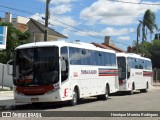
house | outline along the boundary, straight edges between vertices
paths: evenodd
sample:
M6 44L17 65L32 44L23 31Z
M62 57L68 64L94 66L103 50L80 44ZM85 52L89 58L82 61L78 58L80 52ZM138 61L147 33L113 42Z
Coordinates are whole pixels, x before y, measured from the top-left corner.
M125 51L119 48L112 44L111 44L110 40L111 42L110 37L111 36L106 36L104 40L104 43L101 44L93 42L91 43L97 47L100 47L101 48L114 50L116 52L125 52Z
M30 34L29 42L33 42L44 41L44 38L45 26L41 23L31 18L29 19L24 17L18 16L16 17L18 18L12 18L12 14L10 13L6 13L5 16L5 18L1 18L1 21L5 22L9 22L13 24L14 27L18 29L22 32L29 32ZM52 41L51 40L55 41L59 39L63 39L62 38L66 39L67 37L52 29L48 27L48 41Z
M44 41L45 26L41 23L31 18L30 19L27 24L28 25L28 29L27 32L29 32L31 36L30 39L34 41L36 40L36 42L39 41ZM58 32L57 32L50 28L48 28L48 41L54 40L58 40L60 38L64 38L66 39L67 37L63 35Z

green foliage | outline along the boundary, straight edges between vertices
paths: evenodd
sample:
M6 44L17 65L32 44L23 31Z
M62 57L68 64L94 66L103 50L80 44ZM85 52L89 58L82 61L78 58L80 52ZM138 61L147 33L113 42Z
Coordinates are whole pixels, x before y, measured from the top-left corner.
M154 68L160 68L160 61L159 63L160 57L160 40L153 40L152 42L152 46L150 50L150 52L152 56L151 57L152 63Z
M152 54L150 53L152 46L153 45L149 42L144 42L144 46L145 50L144 48L145 57L150 58L151 58Z
M160 40L160 32L159 34L157 33L156 32L154 40L155 39L156 40Z
M23 33L14 27L13 26L11 23L4 22L0 22L0 26L8 26L7 34L7 38L6 49L1 51L0 52L0 63L7 63L7 60L8 62L11 58L12 53L14 49L18 46L22 44L24 44L28 42L29 34L30 33Z
M160 39L160 34L156 34L155 37L155 38L151 43L144 40L146 40L146 34L147 36L146 30L148 29L152 35L154 29L158 30L158 28L156 24L155 23L155 18L156 18L154 13L150 10L148 9L144 14L143 19L142 21L138 21L140 22L137 27L137 42L134 42L133 44L133 48L134 52L142 53L140 54L145 57L151 58L153 67L160 68L160 61L159 63L160 55L160 42L159 37ZM138 40L138 39L140 36L140 32L142 35L142 40L140 44Z
M140 37L140 30L142 26L142 41L141 45L142 43L141 48L141 52L143 57L144 55L144 53L148 55L146 56L150 56L148 52L145 50L145 46L149 46L147 45L143 45L145 44L145 40L147 40L147 36L146 38L147 34L147 31L146 33L147 29L151 32L149 33L152 34L154 29L158 30L158 28L156 24L155 23L155 19L156 19L155 15L152 11L148 9L144 14L142 22L140 19L139 23L140 22L138 25L137 30L137 40L138 42L138 37Z
M145 40L144 45L144 57L147 57L151 59L152 61L153 68L160 68L160 61L159 63L160 57L160 40L154 39L156 40L154 40L150 43L151 42L146 42ZM138 53L141 53L142 49L142 44L141 42L138 46ZM133 50L135 53L136 49L136 44L134 41L133 46Z
M157 30L157 27L155 23L155 15L152 11L148 9L145 13L143 19L143 26L148 28L151 33L153 33L153 29L156 28Z
M143 52L144 50L144 56L150 58L151 58L151 55L150 51L152 44L149 42L146 41L143 43L144 47ZM139 43L137 48L136 42L135 41L133 44L133 51L136 52L137 51L138 53L142 53L142 43ZM138 49L138 51L136 50Z

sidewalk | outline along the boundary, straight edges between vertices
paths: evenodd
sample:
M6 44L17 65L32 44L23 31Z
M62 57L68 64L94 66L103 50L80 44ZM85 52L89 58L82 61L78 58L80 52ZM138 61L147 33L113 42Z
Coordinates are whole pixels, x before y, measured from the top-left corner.
M153 83L153 86L156 87L160 87L160 81L159 83L157 82L158 83Z
M7 106L7 109L13 108L11 107L18 105L22 105L26 103L15 103L14 97L14 93L13 90L9 90L11 91L0 91L0 112L2 109L3 111L5 107L5 110Z
M1 108L1 107L5 107L6 106L15 104L14 98L13 95L13 91L0 91L0 110Z

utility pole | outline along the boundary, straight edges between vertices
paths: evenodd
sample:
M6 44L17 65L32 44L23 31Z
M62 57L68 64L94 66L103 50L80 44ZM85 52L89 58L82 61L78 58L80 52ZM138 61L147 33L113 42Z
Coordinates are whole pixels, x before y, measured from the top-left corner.
M46 0L46 6L45 19L45 28L44 37L44 41L47 41L48 37L48 32L47 28L48 30L48 26L49 12L49 4L51 0Z
M137 26L137 35L136 48L136 52L138 55L138 50L139 38L139 32L138 34L139 31Z

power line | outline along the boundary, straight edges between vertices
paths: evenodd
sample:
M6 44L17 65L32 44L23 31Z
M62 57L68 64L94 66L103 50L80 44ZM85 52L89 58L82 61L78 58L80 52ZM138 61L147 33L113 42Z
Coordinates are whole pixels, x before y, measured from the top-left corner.
M7 6L0 5L0 7L7 8L15 11L18 11L18 12L26 13L30 15L33 15L33 13L24 10L21 10L22 9L12 8L12 7L7 7ZM77 28L63 22L54 19L55 19L51 18L53 20L60 23L68 26L74 29L76 29L80 31L87 32L81 29ZM94 36L94 35L89 35L93 37L96 37L97 38L97 36ZM40 18L41 16L39 16ZM37 15L38 16L38 15ZM98 38L99 38L99 37Z
M41 10L42 8L41 6L40 9L29 6L25 5L23 5L23 8L25 6L25 8L31 9L29 8L36 10ZM8 4L11 5L16 5L20 6L21 4L10 3L8 2L0 1L2 3Z
M86 32L86 31L76 27L74 27L70 25L56 19L53 19L51 16L50 20L51 19L57 22L67 26L71 28L75 29L79 31L87 33ZM87 34L90 36L96 38L100 38L102 37L94 36L96 35Z
M122 3L133 4L148 5L157 5L155 6L160 5L160 3L153 3L141 2L129 2L116 0L106 0L109 1Z
M102 37L98 37L91 35L90 35L85 31L78 30L74 29L70 29L68 27L64 27L63 25L63 27L58 25L51 24L49 25L56 26L66 29L69 29L71 31L75 32L79 32L84 35L85 35L96 38L97 39L102 40L104 38ZM120 42L113 40L112 40L114 43L121 44L128 46L130 45L122 42ZM0 10L0 11L5 13L7 11L4 11ZM13 14L17 16L19 15L15 14ZM43 21L38 21L41 22ZM58 20L57 22L59 22Z
M89 34L85 31L78 28L79 29L76 29L73 27L75 29L70 29L63 26L54 25L60 27L65 29L69 29L70 31L77 32L81 32L81 34L85 35L96 38L96 39L100 39L101 40L105 38L98 36L100 37ZM128 46L130 45L125 43L124 43L113 40L111 40L115 43L122 44ZM55 21L63 24L65 24L59 21L55 20ZM50 25L52 25L55 26L53 25L55 24L50 23ZM67 23L66 25L68 25ZM70 27L72 28L72 26ZM131 42L130 41L130 43L131 43Z
M0 5L0 7L9 9L20 12L26 13L32 15L33 15L33 13L23 10L15 8L9 7L2 5Z
M56 19L56 20L52 18L51 19L53 20L60 23L70 27L71 28L75 29L74 30L70 29L70 31L79 32L80 32L85 35L99 39L103 39L103 37L92 35L89 33L87 33L87 31L77 28L63 22ZM0 6L1 7L6 8L16 11L26 13L32 15L33 15L33 13L25 11L25 10L18 9L14 8L1 5ZM130 45L125 43L114 41L116 40L111 40L115 42L114 43L122 44L126 45ZM36 15L40 17L42 16L38 15ZM68 29L68 28L63 27L63 28ZM1 11L4 12L6 11ZM57 24L56 26L58 26Z
M80 32L84 35L85 35L96 38L101 39L105 39L103 37L92 35L83 30L82 30L78 28L73 27L69 25L69 27L74 28L74 30L70 29L72 31L76 32ZM116 43L122 43L120 44L130 45L125 43L115 41L116 40L111 40L113 41ZM59 22L61 21L54 20L55 21L63 24L65 23ZM50 24L54 26L54 25L50 23ZM67 29L65 27L62 28ZM66 25L68 26L68 24L65 24ZM60 27L61 27L63 26L58 26ZM55 25L57 26L59 25Z
M0 12L6 13L6 11L0 10ZM17 14L13 13L11 14L18 16Z

